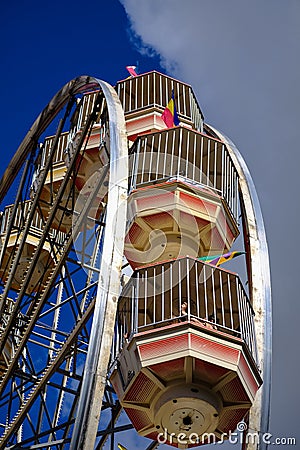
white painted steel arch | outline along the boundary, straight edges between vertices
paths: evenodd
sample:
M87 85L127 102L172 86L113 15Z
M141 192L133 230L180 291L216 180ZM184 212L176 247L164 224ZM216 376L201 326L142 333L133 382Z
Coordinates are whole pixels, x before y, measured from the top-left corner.
M108 108L110 136L110 172L108 192L107 211L103 248L101 255L100 269L98 287L89 347L85 366L82 385L70 448L72 450L82 449L86 450L94 448L100 416L102 401L107 380L107 372L114 332L114 328L120 285L120 278L124 246L127 206L128 176L128 153L124 113L119 99L114 89L108 83L98 80L100 86L105 96Z
M272 340L272 313L270 267L267 242L264 224L261 210L255 186L248 168L243 158L237 148L231 140L222 133L210 126L206 125L216 136L226 144L231 157L239 176L239 184L247 236L249 244L250 261L249 282L249 294L255 313L255 323L258 353L258 358L263 380L263 384L256 397L254 404L250 410L249 429L250 432L259 432L260 436L264 433L267 433L269 428L271 386ZM247 450L255 450L258 448L262 450L267 448L267 444L260 439L259 445L248 443Z

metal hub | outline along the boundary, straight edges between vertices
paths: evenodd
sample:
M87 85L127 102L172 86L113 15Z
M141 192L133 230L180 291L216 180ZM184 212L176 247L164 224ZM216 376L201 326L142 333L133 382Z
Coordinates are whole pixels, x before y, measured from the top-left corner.
M205 415L199 409L183 408L176 409L167 419L167 417L163 419L163 423L168 422L168 427L170 431L179 433L180 432L190 433L198 431L202 428L205 423Z
M173 436L173 441L180 433L184 433L187 438L191 435L196 433L199 437L204 433L209 433L214 432L217 427L219 420L219 416L222 409L222 405L221 401L217 395L205 387L196 385L174 385L169 388L160 397L157 401L154 408L154 422L157 429L160 429L168 435Z

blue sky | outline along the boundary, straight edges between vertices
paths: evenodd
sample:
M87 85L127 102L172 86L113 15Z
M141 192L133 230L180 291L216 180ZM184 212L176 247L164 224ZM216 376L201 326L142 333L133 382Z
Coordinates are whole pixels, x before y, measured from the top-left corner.
M230 137L237 145L249 167L258 191L265 222L271 258L274 322L273 381L271 432L276 436L296 436L300 442L298 419L299 390L298 385L299 372L298 325L300 309L297 265L286 255L297 255L299 251L299 173L300 157L298 140L300 92L299 88L300 70L300 0L226 0L143 0L121 0L127 10L116 0L92 0L88 2L68 1L47 3L18 1L2 4L0 23L1 66L0 169L1 175L33 121L55 93L69 80L79 75L91 75L113 83L127 76L125 66L139 62L140 72L157 69L192 84L207 121ZM277 445L277 449L289 447Z

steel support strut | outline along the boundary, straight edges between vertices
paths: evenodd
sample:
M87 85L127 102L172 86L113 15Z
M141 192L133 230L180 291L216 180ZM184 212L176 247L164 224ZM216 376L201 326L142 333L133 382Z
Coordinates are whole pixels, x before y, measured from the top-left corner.
M127 207L128 171L127 141L124 114L118 96L112 87L103 81L98 80L107 102L109 118L110 140L110 171L107 208L106 225L104 235L103 251L101 256L99 281L88 352L84 372L82 385L70 447L71 450L88 449L93 449L95 444L103 396L107 379L107 371L114 331L116 312L120 286L120 280L125 233L126 215Z
M215 134L218 138L225 142L239 176L239 183L241 195L241 206L244 219L244 225L248 241L248 266L249 292L255 314L255 324L258 354L258 358L263 380L263 386L257 394L253 405L250 411L249 424L249 431L259 434L259 442L250 442L246 444L248 450L264 450L268 447L260 435L268 432L269 427L271 386L272 342L272 312L270 271L268 249L262 213L254 184L250 173L244 160L236 147L229 138L222 134L211 126L206 127Z

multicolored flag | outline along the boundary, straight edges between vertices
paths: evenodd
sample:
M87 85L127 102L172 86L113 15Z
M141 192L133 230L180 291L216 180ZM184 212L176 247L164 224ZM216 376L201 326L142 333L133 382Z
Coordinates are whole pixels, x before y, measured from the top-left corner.
M239 251L231 251L233 252L226 253L226 254L202 257L198 258L200 260L216 266L218 266L240 255L245 254L245 252Z
M136 66L126 66L126 68L130 74L130 75L134 77L138 75L135 70L136 68Z
M119 450L127 450L124 446L119 443L118 442L118 446Z
M161 116L165 123L168 128L175 127L173 126L178 126L180 122L179 121L177 113L176 108L174 97L174 92L172 92L172 95L170 100L164 111Z
M199 260L204 262L208 262L208 263L214 259L221 257L223 255L211 255L213 256L208 256L196 258Z

